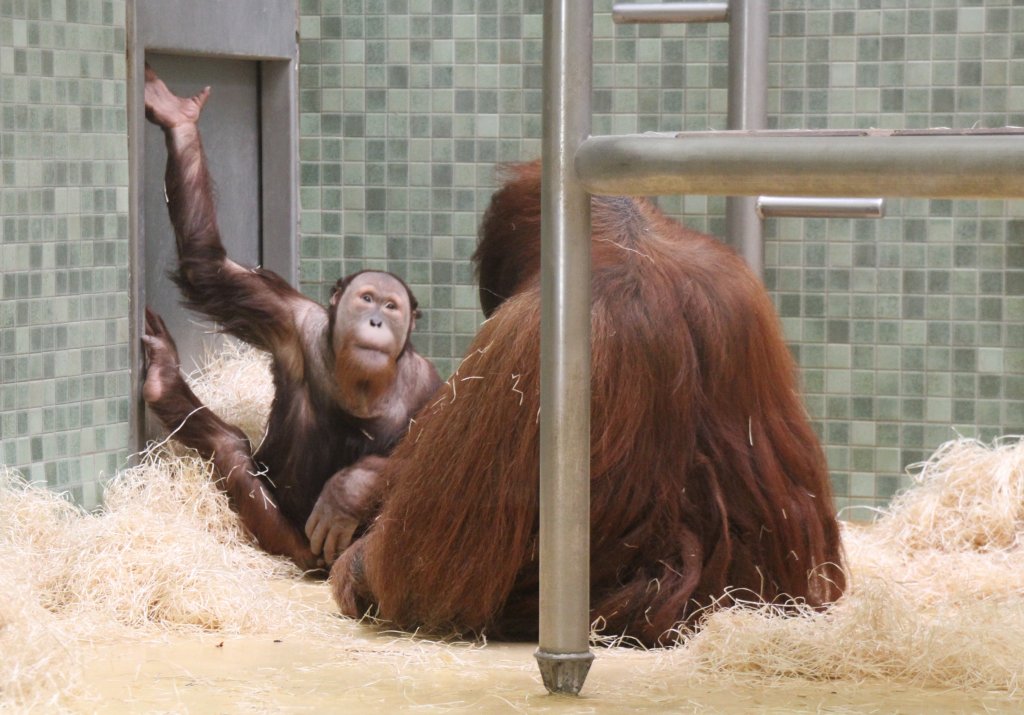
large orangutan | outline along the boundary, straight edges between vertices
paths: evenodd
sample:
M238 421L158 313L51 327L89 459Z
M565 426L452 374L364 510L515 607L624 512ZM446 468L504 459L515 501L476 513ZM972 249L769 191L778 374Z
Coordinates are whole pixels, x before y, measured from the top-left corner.
M175 438L214 462L217 480L244 523L265 550L289 557L305 569L319 566L322 552L328 559L377 511L382 483L366 478L406 431L411 417L442 384L434 367L414 349L409 339L418 313L416 299L405 283L390 273L364 270L338 281L328 307L306 298L273 272L244 267L228 258L219 235L211 181L197 123L210 89L190 98L176 97L147 65L145 92L146 116L164 130L168 155L165 186L180 258L174 277L189 306L219 322L224 331L270 353L275 395L264 440L255 455L244 433L203 406L182 377L176 347L161 318L147 310L145 344L147 368L143 399Z
M714 601L730 603L730 594L776 602L798 599L817 607L838 598L844 586L839 537L825 461L797 393L795 370L769 299L758 280L733 251L710 237L682 228L645 200L595 197L593 205L591 528L591 618L608 634L623 634L650 646L664 642L668 631ZM538 598L539 289L540 173L537 163L515 167L509 181L495 194L483 222L476 260L486 321L462 364L378 474L391 488L373 525L335 563L330 576L342 613L356 617L371 609L379 618L401 628L474 633L513 639L536 637Z

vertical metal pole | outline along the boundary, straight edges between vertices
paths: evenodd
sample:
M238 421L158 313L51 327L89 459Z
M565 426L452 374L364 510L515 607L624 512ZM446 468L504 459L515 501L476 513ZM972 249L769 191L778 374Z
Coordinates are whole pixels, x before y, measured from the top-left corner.
M144 223L141 218L143 205L141 188L144 174L144 142L142 138L145 125L143 96L144 56L145 48L139 41L136 0L126 2L126 52L127 120L129 191L129 355L130 377L129 418L129 462L135 464L145 447L146 433L145 405L142 398L143 353L141 339L144 328L145 285L142 268L146 265Z
M767 0L729 0L729 48L728 129L747 130L764 129L767 121L766 103L769 19ZM759 276L763 274L763 248L762 225L756 211L756 197L728 197L726 204L726 230L729 242L735 247Z
M535 653L546 688L553 693L579 694L594 656L589 649L590 385L590 197L578 183L573 166L576 149L590 133L593 0L547 0L544 13L544 93L542 203L542 275L540 459L540 581L539 647Z

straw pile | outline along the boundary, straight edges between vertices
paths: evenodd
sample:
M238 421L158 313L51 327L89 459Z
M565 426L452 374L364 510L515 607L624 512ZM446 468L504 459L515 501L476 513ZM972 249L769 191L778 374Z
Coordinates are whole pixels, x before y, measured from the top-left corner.
M704 673L769 683L788 678L860 681L875 679L916 686L1017 692L1024 673L1024 440L1004 440L992 446L964 438L942 445L927 463L916 466L916 487L898 496L873 525L844 525L844 542L851 578L847 595L826 612L804 611L799 617L783 618L771 607L723 610L707 616L701 631L673 656Z
M0 538L0 659L0 711L6 703L36 703L49 706L56 702L60 693L74 690L77 684L75 677L79 665L72 652L63 647L61 635L56 619L39 601L31 577L34 565L29 554L7 547L7 534ZM0 467L0 509L4 515L4 531L12 530L7 519L23 520L28 512L21 507L31 501L36 502L32 510L48 519L59 520L69 507L55 496L30 494L18 477L10 470ZM13 513L10 507L16 504Z
M288 596L286 585L302 577L291 565L258 551L240 529L223 496L210 484L208 465L167 442L150 451L139 466L120 473L108 487L104 511L88 515L46 489L27 485L11 470L0 469L0 708L47 706L77 698L83 644L153 639L172 633L288 633L295 637L331 644L356 657L392 658L388 670L416 661L463 671L464 646L400 641L372 642L342 619L331 618ZM685 634L679 646L652 654L624 647L603 651L598 657L632 664L658 682L682 685L742 683L775 686L824 681L860 682L878 680L909 686L997 691L1014 699L1024 671L1024 442L1005 440L992 446L962 439L943 446L915 473L919 484L901 497L872 525L848 525L843 529L852 585L846 596L829 610L784 617L771 607L755 605L709 613L696 634ZM265 359L253 352L231 348L192 382L200 399L259 442L273 391Z
M88 515L56 493L27 483L12 470L0 468L0 685L0 703L46 704L75 684L75 641L90 642L149 637L175 631L258 632L285 626L303 628L309 615L272 587L275 581L296 579L300 574L293 566L256 549L227 506L226 498L211 486L208 464L194 456L156 447L143 457L140 465L122 472L107 488L104 511ZM262 428L248 401L253 396L265 416L270 393L265 362L255 355L235 351L197 381L196 390L257 436ZM226 407L216 390L208 389L210 380L238 389L237 407Z

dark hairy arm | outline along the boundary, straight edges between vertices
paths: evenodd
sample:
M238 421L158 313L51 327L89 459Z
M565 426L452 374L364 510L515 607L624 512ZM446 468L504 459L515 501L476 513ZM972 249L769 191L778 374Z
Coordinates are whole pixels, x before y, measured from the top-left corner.
M305 526L305 532L310 541L310 548L314 554L322 554L325 561L330 565L348 547L357 528L367 523L377 512L385 491L385 483L380 477L380 472L387 463L387 458L379 456L367 456L345 469L341 470L327 481Z
M308 542L301 530L287 519L281 511L269 485L265 483L252 458L251 445L242 430L226 422L200 402L180 372L178 353L173 339L164 322L158 315L146 309L146 332L143 338L145 354L145 376L143 396L149 407L175 439L198 452L203 458L211 460L216 468L216 485L228 495L233 509L237 510L242 522L263 548L270 553L287 556L304 569L313 569L322 565L320 559L311 552Z
M300 342L299 327L307 318L319 319L326 314L322 306L305 297L274 272L243 267L227 257L218 228L213 188L197 122L210 93L208 88L196 96L185 99L175 96L147 66L145 95L147 117L164 130L168 154L165 182L170 217L176 235L179 263L174 276L188 306L218 322L225 331L281 358L298 357Z

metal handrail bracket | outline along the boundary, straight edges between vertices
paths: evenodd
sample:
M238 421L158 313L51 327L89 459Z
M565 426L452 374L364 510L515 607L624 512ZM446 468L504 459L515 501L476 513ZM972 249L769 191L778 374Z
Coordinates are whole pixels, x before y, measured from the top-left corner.
M617 24L656 23L714 23L728 21L729 2L660 2L658 3L614 3L612 10L612 19Z

